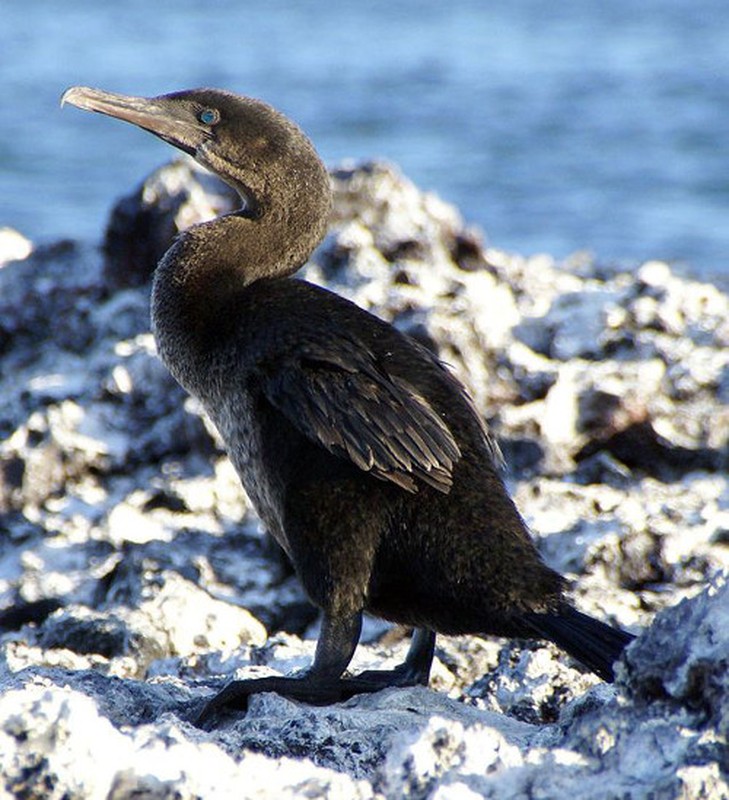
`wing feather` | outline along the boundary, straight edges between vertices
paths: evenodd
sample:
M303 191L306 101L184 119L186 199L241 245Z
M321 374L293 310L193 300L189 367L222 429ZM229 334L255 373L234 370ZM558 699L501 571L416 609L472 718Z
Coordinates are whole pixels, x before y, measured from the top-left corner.
M423 482L446 494L451 489L453 467L461 455L458 445L446 423L427 400L404 378L390 374L370 351L345 336L337 336L326 342L303 343L292 352L261 367L258 377L268 401L277 408L306 436L335 454L348 458L359 468L383 480L390 481L410 492L416 492Z

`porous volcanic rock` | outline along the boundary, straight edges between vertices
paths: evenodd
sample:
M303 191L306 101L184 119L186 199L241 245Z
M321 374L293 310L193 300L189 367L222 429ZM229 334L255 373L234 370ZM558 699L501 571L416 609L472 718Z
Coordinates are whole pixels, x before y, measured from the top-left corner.
M162 168L116 206L101 250L75 241L8 251L0 276L0 785L8 796L112 798L461 798L491 797L658 798L729 797L727 780L729 571L729 298L719 287L677 274L668 264L652 262L628 268L579 255L560 263L546 256L524 257L489 248L453 207L418 189L389 164L346 165L332 172L335 202L330 231L303 272L425 342L460 376L502 444L509 486L547 561L567 575L580 608L641 634L627 652L614 686L603 684L554 647L538 642L439 637L430 688L391 689L326 708L311 708L274 695L255 696L246 715L229 714L210 732L190 724L206 698L231 676L304 669L313 657L317 620L288 564L264 534L209 423L158 362L149 329L149 274L176 231L234 206L228 189L183 161ZM388 668L403 658L408 643L402 631L368 619L352 669Z

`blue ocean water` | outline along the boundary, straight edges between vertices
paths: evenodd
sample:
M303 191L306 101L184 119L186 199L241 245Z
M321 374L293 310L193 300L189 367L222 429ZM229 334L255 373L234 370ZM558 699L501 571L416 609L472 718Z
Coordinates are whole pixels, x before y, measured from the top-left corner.
M562 0L512 0L508 3L485 0L339 0L332 2L277 0L264 4L232 0L119 0L110 4L87 0L0 0L0 221L41 242L68 236L98 240L112 202L173 153L164 144L126 125L57 105L61 92L71 84L85 84L133 94L152 94L208 84L261 97L285 111L307 130L327 162L380 157L395 161L416 183L457 204L468 220L483 228L491 245L524 253L547 252L559 257L587 249L606 262L661 258L682 261L701 276L729 275L729 4L724 0Z

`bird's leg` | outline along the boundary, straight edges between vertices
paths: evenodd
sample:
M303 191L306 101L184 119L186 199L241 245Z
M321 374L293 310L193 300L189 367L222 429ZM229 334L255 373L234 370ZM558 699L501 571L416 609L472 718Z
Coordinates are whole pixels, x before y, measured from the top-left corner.
M427 629L415 629L405 662L391 670L369 670L349 678L341 677L351 659L359 639L361 627L361 613L342 618L325 615L312 667L300 677L274 676L233 681L228 684L204 706L194 724L204 726L213 715L221 709L247 710L249 695L264 692L272 692L313 705L326 705L348 699L357 694L372 693L391 686L427 685L434 652L435 633Z
M400 686L427 685L433 658L436 634L433 630L419 628L414 631L407 657L403 663L391 670L369 670L354 676L349 682L360 687L359 692L374 691L390 686Z
M205 705L195 721L195 725L202 726L218 711L224 708L247 710L249 695L264 692L273 692L314 705L325 705L346 699L366 689L357 689L341 677L351 659L359 639L361 628L361 611L349 616L342 617L325 614L312 666L300 677L272 676L259 678L236 680L229 683Z

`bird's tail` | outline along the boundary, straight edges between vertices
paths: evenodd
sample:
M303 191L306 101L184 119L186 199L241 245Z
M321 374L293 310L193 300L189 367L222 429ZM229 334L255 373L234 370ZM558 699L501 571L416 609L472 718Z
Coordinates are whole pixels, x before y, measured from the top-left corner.
M625 648L635 637L631 634L612 627L567 605L557 613L547 614L530 613L523 616L523 621L535 634L556 644L606 681L610 682L614 680L613 665L619 658Z

